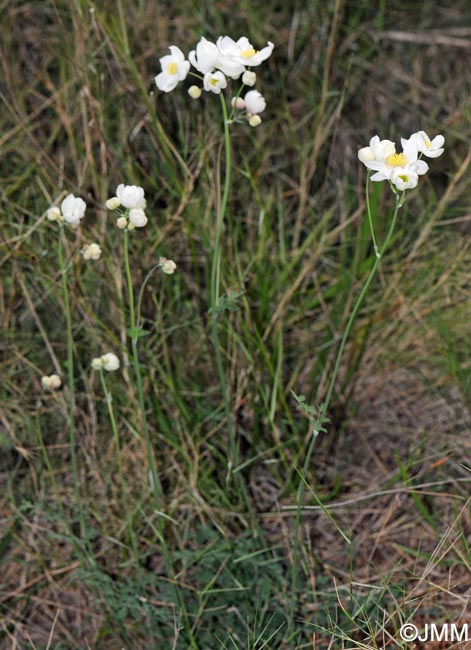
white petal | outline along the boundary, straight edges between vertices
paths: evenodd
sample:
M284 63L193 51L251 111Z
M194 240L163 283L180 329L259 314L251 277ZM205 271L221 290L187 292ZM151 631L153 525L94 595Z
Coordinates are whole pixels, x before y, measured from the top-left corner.
M362 147L358 152L358 157L361 162L366 163L366 162L374 160L375 158L373 151L371 147Z
M190 68L190 64L188 61L184 61L179 65L178 70L178 80L181 81L185 79L188 73Z
M384 175L385 174L379 171L378 171L370 177L370 180L375 182L387 180L388 178L388 176Z
M411 167L418 175L422 175L426 173L428 171L429 167L427 163L425 161L421 160L416 160L411 166Z
M175 89L179 82L178 75L169 75L163 72L155 77L155 82L157 87L162 91L168 93Z
M176 61L178 63L182 63L185 59L183 52L176 46L170 46L169 48L171 52L171 54Z
M423 154L429 158L436 158L443 154L444 150L443 148L433 149L431 147L425 151Z

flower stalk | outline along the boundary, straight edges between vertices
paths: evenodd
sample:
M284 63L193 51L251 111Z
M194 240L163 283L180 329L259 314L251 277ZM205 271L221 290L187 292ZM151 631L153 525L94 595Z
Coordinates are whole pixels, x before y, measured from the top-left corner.
M109 391L106 382L104 374L103 364L99 370L101 383L104 393L115 444L117 460L119 480L121 485L122 499L129 536L131 545L135 560L137 561L139 556L136 536L133 527L128 504L126 484L123 471L120 439L114 412L112 395Z
M126 228L124 231L124 263L128 289L129 309L129 332L131 339L133 365L136 379L136 383L145 441L145 447L152 488L157 509L160 510L162 494L162 488L158 475L150 435L147 419L141 370L138 351L139 330L136 326L136 320L133 285L129 257L129 232Z
M81 537L84 538L86 529L80 493L76 448L75 409L74 357L72 323L69 293L67 275L67 266L64 259L65 239L66 241L63 223L59 221L59 229L57 253L62 284L62 289L66 322L67 352L67 370L68 392L68 415L69 437L75 501L77 508L78 506Z
M405 191L400 194L396 192L395 208L389 229L380 252L375 247L376 258L372 268L351 312L339 346L334 367L325 398L320 407L317 420L319 424L314 426L299 482L296 501L296 512L293 556L291 581L293 594L298 595L298 539L301 520L302 504L306 483L304 478L307 474L317 439L322 429L322 423L327 421L327 415L344 351L350 332L358 314L360 308L390 243L395 227L399 210L404 203ZM295 597L291 600L290 625L294 625L294 609L297 598Z

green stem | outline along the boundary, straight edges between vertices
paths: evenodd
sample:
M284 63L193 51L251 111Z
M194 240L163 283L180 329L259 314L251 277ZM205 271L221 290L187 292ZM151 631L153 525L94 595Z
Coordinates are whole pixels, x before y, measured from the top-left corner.
M224 123L224 147L225 151L224 184L222 198L218 205L215 241L212 261L210 291L210 303L212 322L212 337L218 377L222 395L229 436L230 450L230 457L228 461L228 468L227 481L231 477L233 469L238 463L238 450L234 433L227 385L220 344L218 320L218 307L220 292L221 260L221 238L230 190L231 176L231 148L229 122L226 104L223 95L220 96Z
M129 258L129 234L127 230L124 231L124 258L126 275L128 288L129 310L129 317L134 371L136 378L139 405L141 413L145 442L146 455L151 478L153 492L157 509L160 511L162 492L161 484L158 475L151 442L147 419L143 387L142 377L137 346L139 337L136 328L136 321L133 286Z
M366 186L365 190L366 196L366 202L368 219L372 238L375 254L377 258L380 257L380 253L379 253L374 231L371 212L369 193L369 184L371 172L368 168L366 179Z
M138 550L136 538L132 524L127 497L126 484L123 471L122 462L120 440L112 403L112 396L107 387L103 369L100 369L100 378L106 401L111 425L115 442L117 458L119 479L121 484L122 496L123 504L130 537L131 544L136 562L138 558Z
M136 319L133 285L129 257L129 231L124 230L124 254L125 270L128 288L130 333L132 345L133 364L136 378L139 406L141 412L145 441L145 447L147 460L151 477L152 487L157 513L157 529L161 544L162 553L168 576L174 585L175 596L182 613L192 650L197 650L196 641L194 637L185 603L175 578L171 557L166 541L161 509L163 494L162 487L158 475L147 420L142 378L137 345L138 345L139 335L136 325L139 318L139 313Z
M63 224L59 224L60 229L58 240L58 258L61 275L64 306L66 321L67 351L68 400L68 419L72 469L74 488L75 501L79 511L80 531L82 539L84 538L86 529L80 493L76 451L75 418L75 399L74 366L73 340L71 311L67 278L67 267L65 263L63 249L63 242L65 239L65 233Z
M213 254L211 274L211 308L214 309L217 305L219 299L220 279L221 253L221 238L230 189L231 177L231 147L229 125L227 109L224 97L220 94L224 125L225 171L223 194L221 202L218 206L215 241Z
M395 208L391 223L381 251L376 253L375 262L353 308L344 331L337 355L332 375L324 401L320 407L319 422L326 416L332 396L344 351L350 332L359 310L378 269L380 263L389 245L396 224L399 208L403 205L404 191L402 195L396 194ZM308 449L305 458L302 475L300 479L297 494L294 545L292 568L292 589L293 597L290 608L290 627L294 622L294 608L296 603L298 591L298 540L301 516L301 507L304 494L305 484L304 476L306 477L313 452L320 431L314 428Z

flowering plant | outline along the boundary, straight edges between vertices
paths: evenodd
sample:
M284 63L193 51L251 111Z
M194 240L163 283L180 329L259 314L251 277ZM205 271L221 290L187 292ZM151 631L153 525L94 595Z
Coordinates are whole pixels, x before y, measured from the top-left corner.
M52 207L47 210L47 218L51 221L57 221L60 223L66 222L75 227L79 225L85 214L86 204L83 199L70 193L65 198L62 202L60 208L56 206Z
M241 78L242 86L254 86L257 74L250 69L259 65L271 56L274 46L270 41L261 51L255 49L247 37L241 37L236 41L228 36L220 36L214 44L203 36L193 50L189 52L187 61L182 51L176 46L170 46L170 54L161 58L160 63L162 70L155 78L155 82L158 88L164 92L169 92L175 89L179 82L184 80L190 71L190 65L197 71L190 73L202 81L202 87L193 84L187 92L194 100L201 96L202 90L215 94L219 94L228 87L228 79L235 80ZM247 111L236 115L236 121L246 118L251 126L257 126L262 121L258 115L266 108L266 102L260 93L254 90L247 93L244 100L239 97L240 91L232 104L233 118L236 111Z
M431 141L424 130L411 135L408 140L401 138L403 152L397 153L394 142L387 140L381 140L377 134L370 141L369 146L361 148L358 152L358 158L368 169L376 172L370 177L373 182L388 180L393 190L405 191L416 187L418 183L418 177L425 174L429 168L427 163L421 159L422 155L432 158L440 156L443 152L444 136L438 135Z
M146 207L146 202L143 188L135 185L125 185L121 183L116 190L116 196L109 198L106 202L106 207L110 210L117 210L119 215L117 222L118 228L123 229L132 230L137 227L143 227L147 224L148 220L144 210ZM119 209L124 207L124 211Z

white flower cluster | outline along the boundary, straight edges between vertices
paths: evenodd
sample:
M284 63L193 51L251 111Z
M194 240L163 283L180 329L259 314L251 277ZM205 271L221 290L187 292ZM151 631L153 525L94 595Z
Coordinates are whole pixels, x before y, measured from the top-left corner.
M431 140L424 130L413 134L408 139L400 138L403 150L400 154L396 152L395 144L389 140L381 140L376 134L370 141L369 146L359 150L358 157L367 168L376 172L371 177L371 181L382 181L387 180L400 191L415 188L418 183L418 177L426 173L429 168L427 163L421 159L423 155L430 158L435 158L443 154L444 136L438 135Z
M118 357L114 353L110 352L99 357L92 359L91 365L94 370L99 370L103 369L109 372L116 371L120 366L120 362Z
M190 64L198 71L192 74L201 79L204 91L220 94L228 85L228 79L236 80L242 77L242 84L246 86L253 86L256 81L256 73L249 69L259 65L270 56L275 46L269 41L266 46L259 51L254 48L247 37L242 37L235 41L229 36L222 36L214 43L202 37L196 46L189 54L187 61L181 50L175 46L170 46L170 54L161 58L160 63L162 70L155 78L156 86L164 92L170 92L175 89L179 82L186 78L190 70ZM234 109L247 111L246 115L251 125L255 126L261 122L260 117L252 119L266 108L266 104L261 94L256 91L249 91L244 99L237 97L233 102ZM192 85L188 91L190 96L195 99L199 98L203 92L200 86Z
M56 206L52 207L47 210L47 218L51 221L57 221L61 223L66 222L76 228L80 223L80 220L85 216L86 204L84 200L71 194L68 194L61 204L60 208Z
M119 212L120 215L117 220L117 224L118 228L132 230L136 228L144 227L148 221L147 217L144 211L146 207L146 202L143 188L138 186L119 184L116 190L116 196L112 197L106 201L106 207L110 210L117 210L122 207L125 210Z

